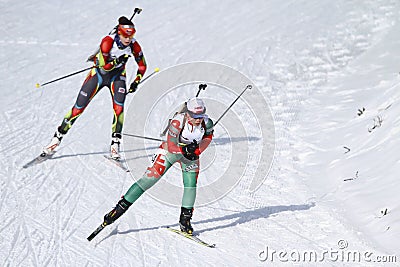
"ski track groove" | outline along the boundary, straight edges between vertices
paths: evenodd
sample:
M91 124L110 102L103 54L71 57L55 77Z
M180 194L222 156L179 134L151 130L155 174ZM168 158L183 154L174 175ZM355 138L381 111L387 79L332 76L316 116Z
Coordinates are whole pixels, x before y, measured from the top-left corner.
M0 229L0 233L1 235L3 231L7 230L8 226L9 226L15 221L15 217L14 216L12 217L8 217L4 218L4 224Z
M18 240L20 228L19 226L18 229L13 235L13 238L11 242L11 247L8 252L8 254L5 258L6 263L7 261L9 262L12 260L10 259L13 253L15 253L15 249L14 251L13 249Z
M0 211L2 210L4 201L10 186L12 179L6 179L6 183L5 183L3 192L0 204ZM2 116L5 122L5 123L2 124L2 127L6 127L6 130L2 132L6 134L8 132L13 132L12 126L8 118L5 113L1 115ZM10 171L5 168L1 168L2 172L4 171L5 174L4 177L11 177L9 176L13 174ZM1 157L1 161L3 166L8 166L5 157ZM4 149L2 146L1 151L4 151ZM7 129L10 129L10 131L7 131Z
M142 266L146 266L146 255L144 249L144 243L142 239L142 237L140 231L139 232L135 234L137 235L139 242L139 244L138 244L140 248L142 262ZM138 219L136 215L135 218L135 223L139 228L140 224L138 223Z
M22 221L22 225L24 233L28 240L28 244L30 249L30 252L33 252L33 257L35 266L40 266L38 256L36 251L32 243L32 239L27 226L27 222L26 221L23 213L21 213Z
M126 173L119 169L119 167L112 165L110 168L114 174L114 176L123 178L122 181L119 181L120 186L119 190L120 194L125 192L125 190L124 186L129 174ZM112 255L114 255L116 250L116 246L120 245L118 238L118 234L116 234L110 238L112 243L111 250L109 253L111 257L108 257L108 266L115 265L115 263L112 264L110 261ZM113 226L115 227L113 228L111 233L115 231L117 233L118 233L118 228L121 221L116 223L119 223Z
M68 222L66 225L67 225L67 227L72 220L72 216L73 218L76 214L79 207L78 208L78 203L82 203L78 200L80 200L82 195L83 195L83 192L86 187L86 182L84 182L84 186L81 187L80 194L78 195L78 199L75 203L75 205L73 209L73 212L70 214ZM72 228L69 233L66 230L65 240L68 240L72 234L76 232L78 228L77 226L76 228Z
M62 228L68 227L73 220L76 213L77 208L80 201L78 200L82 199L82 195L86 190L87 183L84 181L83 186L79 186L80 181L85 178L78 177L78 186L72 186L73 190L70 190L66 198L63 202L69 209L69 202L73 203L75 208L72 209L73 212L68 216L66 221L61 224L63 224ZM90 179L94 179L97 182L104 179L97 173L95 168L85 161L84 156L80 156L75 157L79 162L80 166L82 166L90 173L91 173L95 176ZM69 178L67 183L62 187L67 188L71 188L70 184L73 183L73 178ZM112 248L110 253L112 256L115 246L115 242L113 242ZM78 154L73 148L69 148L72 150L72 154ZM74 229L69 235L70 236L74 232L78 229ZM69 201L73 198L76 201ZM77 253L77 254L81 256L81 253ZM113 257L108 257L109 259ZM112 171L116 172L117 170ZM110 266L110 261L109 264Z
M47 256L45 257L43 261L45 266L51 264L49 263L53 262L53 264L57 265L58 254L59 254L60 249L58 249L58 245L57 241L58 237L57 233L59 232L59 224L60 218L59 213L61 212L56 212L58 213L53 223L53 227L52 228L51 227L49 244Z
M86 224L85 223L91 218L92 218L92 216L98 212L96 211L98 210L94 209L92 211L87 214L86 218L84 218L82 222L78 225L80 227L73 228L70 233L66 235L66 239L64 240L66 240L70 239L73 234L79 230L81 230L81 226ZM101 206L104 206L104 202L102 203L103 205Z
M32 243L32 239L27 227L27 224L24 216L25 216L24 212L21 210L21 206L23 206L22 209L23 209L27 206L25 202L23 197L19 197L18 195L18 191L16 187L13 182L9 183L14 190L14 194L16 195L20 202L18 210L19 210L19 218L21 218L21 220L17 220L20 222L17 233L16 232L15 237L12 243L11 250L11 251L15 251L15 248L17 244L17 242L21 234L21 228L24 235L22 238L26 238L28 242L27 243L29 247L31 252L33 252L33 258L35 266L39 266L39 262L36 251ZM11 180L9 181L13 180L15 179L9 179Z
M66 204L64 205L66 208L65 212L64 215L66 215L66 219L63 223L61 231L62 229L64 233L66 229L73 219L76 213L78 205L80 202L81 194L82 190L83 189L79 190L80 186L76 186L74 191L70 191L66 196L65 200L62 202ZM67 186L71 184L72 178L69 178L67 183L65 184L64 188L70 188L70 186ZM74 198L72 197L76 195L76 201L69 201ZM75 190L79 192L76 194ZM67 214L65 214L65 213L69 213Z
M111 262L113 258L112 255L116 254L115 253L115 248L116 244L118 241L116 237L112 237L110 241L111 242L110 251L109 249L108 254L109 256L107 258L108 266L112 266L114 264L110 264L113 262ZM118 230L118 226L120 225L116 225L114 229L113 229L111 233L115 231L117 232Z
M104 260L98 257L92 257L92 255L91 250L83 250L78 247L74 245L68 245L65 247L69 249L67 251L75 252L75 255L79 255L81 257L79 258L84 257L87 261L86 265L87 264L91 263L93 260L95 264L96 263L97 266L104 266ZM74 262L76 262L77 259L76 258Z
M24 217L24 213L21 210L21 208L18 208L19 218L22 218L19 223L18 230L14 235L14 237L11 243L11 247L8 256L6 257L6 261L8 260L12 262L14 260L9 258L19 249L15 249L19 238L21 234L21 227L25 236L28 241L27 243L34 255L34 264L38 267L38 260L37 255L32 245L31 238L26 226L26 222ZM10 188L14 189L11 191L16 198L20 201L20 205L24 205L26 207L22 197L18 197L19 194L16 186L15 186L13 181L17 181L18 172L12 172L9 167L7 173L4 177L8 177L7 182L5 186L4 192L4 196L6 196ZM5 120L5 126L13 132L15 130L10 121L8 116L6 112L3 117ZM1 199L0 209L2 209L5 198ZM7 166L7 164L4 164L4 160L2 158L3 166ZM1 150L4 151L4 149ZM4 123L3 126L4 128Z
M6 183L5 181L4 186L1 187L2 191L1 189L2 194L1 192L0 207L0 213L3 209L3 205L7 195L9 186L11 181L11 179L6 179ZM5 175L3 175L3 169L2 172L1 170L3 178L4 177L8 177ZM3 166L5 166L4 164ZM2 183L3 185L3 182Z

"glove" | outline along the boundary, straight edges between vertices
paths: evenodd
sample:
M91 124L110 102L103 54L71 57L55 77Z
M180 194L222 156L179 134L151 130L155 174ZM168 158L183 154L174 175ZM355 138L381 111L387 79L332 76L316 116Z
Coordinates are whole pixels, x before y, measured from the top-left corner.
M193 142L181 148L183 156L188 159L193 161L199 158L199 149L198 144L196 140L193 140Z
M134 93L137 89L138 85L140 81L138 79L136 82L136 80L132 82L128 91L128 93Z
M113 61L115 66L121 64L126 64L130 56L126 54L120 56L117 58L113 60L115 61Z
M132 82L128 91L128 93L134 93L136 91L142 77L142 75L141 74L137 74L134 81Z

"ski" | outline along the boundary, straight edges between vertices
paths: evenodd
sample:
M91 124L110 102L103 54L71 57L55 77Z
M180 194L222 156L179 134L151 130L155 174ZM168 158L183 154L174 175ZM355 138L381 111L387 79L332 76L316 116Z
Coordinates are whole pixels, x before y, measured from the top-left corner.
M170 231L186 238L195 242L199 244L207 247L214 248L216 247L216 244L210 244L202 240L196 236L191 235L181 231L181 230L176 229L168 227L166 229Z
M53 153L49 154L43 153L38 156L24 165L21 167L25 169L30 167L41 163L47 160L48 159L52 158L55 153L54 151Z
M103 222L100 226L96 228L97 229L93 231L91 235L90 233L90 236L87 237L87 240L90 241L105 228L106 225L107 227L107 223L105 222Z
M110 156L104 155L103 155L104 157L119 167L126 172L130 172L130 171L126 165L125 164L125 160L115 159L111 158Z

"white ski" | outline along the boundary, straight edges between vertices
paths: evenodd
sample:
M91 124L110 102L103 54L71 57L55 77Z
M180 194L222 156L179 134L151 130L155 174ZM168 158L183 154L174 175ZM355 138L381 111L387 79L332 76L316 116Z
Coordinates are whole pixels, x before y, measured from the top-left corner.
M168 227L166 229L170 231L186 238L195 242L199 244L207 247L214 248L216 247L216 244L210 244L202 240L196 236L191 235L181 231L181 230L176 229Z
M52 158L56 151L52 151L54 152L50 154L43 153L38 156L21 167L25 169L35 165L43 162L48 159Z
M123 170L127 172L131 172L130 171L126 165L125 164L125 160L123 160L119 159L119 160L111 158L110 156L104 155L105 158L119 167Z

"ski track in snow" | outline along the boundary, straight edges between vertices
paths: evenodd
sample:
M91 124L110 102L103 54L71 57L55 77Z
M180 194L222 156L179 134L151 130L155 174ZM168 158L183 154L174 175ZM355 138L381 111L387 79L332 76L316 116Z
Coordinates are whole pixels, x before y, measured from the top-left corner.
M299 115L307 101L313 101L313 94L328 84L331 78L348 74L347 66L379 41L381 36L389 30L399 13L399 5L394 1L337 1L332 4L315 1L296 1L261 3L251 2L243 9L241 3L223 2L217 7L209 1L195 4L194 10L189 4L172 3L166 7L154 7L153 3L143 3L144 11L137 23L150 28L142 31L141 43L150 64L164 67L192 60L214 60L232 66L249 76L262 91L271 107L275 122L276 151L273 164L268 177L257 192L248 193L250 176L245 176L226 197L206 207L196 209L192 223L202 239L218 245L216 249L202 248L161 228L170 225L177 227L179 208L166 206L145 195L117 222L103 230L90 244L85 238L102 222L102 218L113 206L134 181L130 176L104 160L101 154L107 153L110 133L103 130L111 125L111 107L108 89L104 87L65 138L55 157L29 169L21 169L22 165L37 155L42 147L50 138L63 116L73 103L85 74L42 89L41 93L29 88L20 88L21 84L33 84L39 79L48 80L72 71L93 47L75 37L82 37L86 34L76 26L89 17L98 16L95 11L87 11L71 22L69 17L80 3L73 1L69 4L60 2L53 6L43 2L29 6L35 16L44 11L50 12L60 7L64 9L55 31L50 31L49 38L63 30L72 41L61 37L50 42L41 37L36 39L23 29L23 22L16 20L20 36L27 36L26 40L1 40L0 46L16 57L19 66L13 66L3 51L0 56L10 69L8 74L1 73L1 79L17 93L6 91L1 101L6 104L1 115L2 127L0 150L5 157L1 158L0 209L3 219L0 225L0 265L7 266L181 266L185 265L210 266L237 266L241 265L264 266L270 263L258 261L259 252L267 246L275 250L314 250L337 249L338 240L346 239L353 250L381 252L380 248L360 233L335 210L324 204L302 180L307 174L303 172L301 154L313 144L306 144L296 132L301 130ZM204 26L219 25L219 29L203 29L196 14L214 5L214 17L209 17ZM10 4L3 9L9 20L14 17L21 4ZM36 21L31 17L30 22L36 28L53 25L51 19ZM217 48L224 38L232 39L232 46L227 49ZM208 35L209 45L187 49ZM97 35L89 38L94 47L104 32L97 29ZM18 85L14 84L20 67L26 75ZM66 64L51 67L55 62L47 58L55 56ZM74 55L61 55L62 48L71 54L78 47L84 47ZM289 13L288 22L280 22L281 14ZM324 9L330 9L340 18L330 17ZM117 1L111 1L102 8L111 9ZM112 17L118 18L122 10L115 10ZM178 17L186 13L187 25ZM96 9L97 5L86 3L84 7ZM32 53L16 52L21 49L32 49ZM11 24L5 23L1 26L4 32ZM84 30L95 29L89 25L83 25ZM292 25L307 27L298 31ZM241 18L250 12L252 16L246 19ZM176 27L175 34L166 32ZM18 103L23 109L9 103ZM325 265L337 265L325 261ZM65 26L75 30L66 31ZM218 20L223 16L223 24Z

